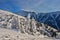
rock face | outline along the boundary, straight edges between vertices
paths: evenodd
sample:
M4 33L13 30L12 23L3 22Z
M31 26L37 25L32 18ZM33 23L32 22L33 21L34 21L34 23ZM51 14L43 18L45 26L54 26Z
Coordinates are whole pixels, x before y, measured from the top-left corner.
M36 21L35 20L33 17L30 19L30 15L29 13L27 17L25 17L14 14L13 13L1 10L0 11L0 26L1 28L12 29L18 30L19 33L24 33L25 34L26 33L32 35L38 35L39 37L40 34L43 35L41 34L46 35L50 37L52 36L53 32L58 31L56 29L52 28L49 26L45 24L41 23L40 23Z

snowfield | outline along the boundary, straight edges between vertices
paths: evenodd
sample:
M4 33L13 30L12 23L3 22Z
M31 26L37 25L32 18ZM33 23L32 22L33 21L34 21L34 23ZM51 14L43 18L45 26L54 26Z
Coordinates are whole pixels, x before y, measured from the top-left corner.
M28 33L21 33L16 31L3 28L0 28L0 40L60 40L60 39L51 38L45 37L42 35L39 36L27 34Z

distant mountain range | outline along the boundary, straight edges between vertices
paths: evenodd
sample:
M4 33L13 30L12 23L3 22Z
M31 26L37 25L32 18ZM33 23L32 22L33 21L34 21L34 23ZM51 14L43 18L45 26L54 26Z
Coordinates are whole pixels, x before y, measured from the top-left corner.
M34 12L27 11L21 10L18 12L16 12L16 14L26 17L27 17L29 13L32 19L32 17L37 21L45 24L49 24L48 25L53 27L59 30L60 30L60 11L53 12L47 13L39 13L37 14Z

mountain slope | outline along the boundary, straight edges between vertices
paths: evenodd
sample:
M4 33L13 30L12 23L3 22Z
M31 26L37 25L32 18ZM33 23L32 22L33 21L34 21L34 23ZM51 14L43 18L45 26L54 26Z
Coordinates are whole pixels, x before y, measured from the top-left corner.
M51 12L51 13L39 14L36 16L39 18L37 18L39 22L41 22L49 25L59 30L60 30L60 21L59 23L60 19L60 12ZM39 15L39 16L38 17L38 15ZM41 16L40 17L40 15L41 15Z
M51 38L52 34L55 32L56 33L57 30L53 28L52 27L40 22L37 22L37 21L36 22L34 18L35 15L34 14L32 16L29 13L26 19L26 17L20 16L10 12L4 11L3 10L0 10L0 26L1 28L6 28L6 29L14 29L21 32L21 33L26 33L31 35L40 35L40 34L47 35L47 36L50 36ZM34 12L33 12L34 13ZM3 16L4 16L4 17ZM30 16L31 16L31 17ZM53 30L53 31L52 31ZM52 34L51 33L52 33ZM54 35L53 36L54 36Z
M22 16L27 17L29 13L32 19L33 16L35 20L39 22L44 23L57 29L60 30L60 11L53 12L47 13L40 13L36 14L35 12L31 12L23 10L20 11L15 14L18 14Z

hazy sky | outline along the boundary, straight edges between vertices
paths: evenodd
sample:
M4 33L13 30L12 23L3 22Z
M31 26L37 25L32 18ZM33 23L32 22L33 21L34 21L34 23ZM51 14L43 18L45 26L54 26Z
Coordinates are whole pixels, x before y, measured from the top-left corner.
M16 12L22 9L27 10L29 10L39 12L49 12L56 11L60 11L60 0L0 0L0 9L7 10L12 12Z

